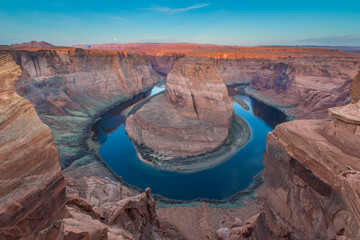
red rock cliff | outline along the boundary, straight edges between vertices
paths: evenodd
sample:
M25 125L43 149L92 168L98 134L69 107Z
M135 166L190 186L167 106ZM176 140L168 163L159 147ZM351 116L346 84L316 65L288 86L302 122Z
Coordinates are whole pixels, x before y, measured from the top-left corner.
M64 75L72 73L54 73L54 66L48 63L54 60L48 50L37 54L45 54L46 57L25 53L19 54L25 59L30 58L33 66L26 61L22 63L23 72L13 59L19 53L0 55L0 114L0 183L0 239L17 239L21 238L32 239L148 239L153 237L153 230L156 224L155 203L148 188L143 194L137 194L119 183L106 178L93 177L76 179L67 178L65 196L65 181L60 169L58 156L49 127L42 123L30 101L20 96L15 92L14 85L16 81L23 89L31 89L34 93L24 92L38 109L41 117L40 105L44 104L44 109L51 110L51 102L62 111L51 113L47 122L54 130L53 134L55 138L63 131L68 134L63 128L59 130L51 124L63 124L68 128L78 120L81 111L68 113L68 109L52 98L46 103L40 101L41 95L48 97L51 93L56 94L60 91L68 93L66 89L60 88L67 85L63 81ZM82 87L74 91L83 91L91 97L95 90L96 86L91 86L94 90L89 93ZM87 102L80 102L81 110L90 108L93 101L86 106ZM121 66L128 69L126 73L131 74L131 67L126 60ZM89 173L89 167L76 173L83 176ZM99 163L91 173L96 174L96 170L104 171ZM82 76L79 72L73 74L74 80ZM29 88L20 84L29 81ZM64 113L69 120L65 121L61 118ZM69 137L75 137L75 141L79 140L74 134ZM134 79L127 75L129 81ZM79 121L80 126L85 121ZM81 133L81 129L74 127ZM134 77L139 77L135 72ZM67 142L61 142L66 146ZM110 172L105 173L111 176ZM80 66L70 66L75 68Z
M58 162L57 151L53 142L49 127L42 123L30 101L18 95L14 90L13 83L22 73L19 66L14 62L10 55L0 55L0 133L0 231L0 239L34 238L38 235L51 234L52 238L59 235L61 230L53 226L58 225L65 213L65 181Z
M254 217L248 224L231 230L230 239L285 239L360 239L360 169L359 165L360 157L360 103L342 107L332 108L329 113L337 119L331 121L321 120L299 120L285 123L277 126L274 131L268 134L267 141L267 149L265 153L264 162L265 167L263 173L266 195L264 210L261 214Z
M17 92L31 101L34 105L42 121L52 128L55 144L58 150L62 168L67 167L73 162L84 157L84 144L79 144L86 135L86 126L90 124L93 118L112 106L150 88L162 78L147 64L145 56L109 51L86 50L69 48L56 48L50 49L33 51L27 50L15 50L9 51L17 63L21 66L23 74L15 84Z

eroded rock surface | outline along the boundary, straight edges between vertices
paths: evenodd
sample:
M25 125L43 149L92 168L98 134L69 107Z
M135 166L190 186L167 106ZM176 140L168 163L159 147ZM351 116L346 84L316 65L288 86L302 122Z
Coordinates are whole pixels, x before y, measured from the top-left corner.
M150 67L164 74L171 72L175 61L183 56L175 44L173 49L157 52L154 48L146 57L115 52L85 51L68 48L28 51L18 50L10 53L24 72L16 84L17 92L29 99L43 120L52 128L54 139L64 168L76 160L65 172L69 176L76 176L80 181L68 186L76 190L68 194L67 214L63 222L60 217L63 210L64 182L57 163L56 151L52 143L50 130L39 121L31 104L13 91L14 80L22 73L9 57L1 57L0 152L1 185L0 190L0 236L9 239L23 237L34 238L39 234L46 239L62 238L64 232L67 239L82 238L126 239L147 238L153 222L151 198L145 194L137 196L124 188L101 178L80 179L86 175L110 174L106 168L92 158L98 151L84 147L83 137L92 118L111 105L146 89L158 80L159 76ZM265 211L248 221L244 219L254 214L254 210L240 216L244 224L238 222L233 226L218 222L230 217L217 208L197 207L161 209L160 225L164 237L183 239L200 239L216 237L216 229L221 228L217 236L235 239L249 238L264 239L288 238L299 239L359 239L359 125L350 108L350 113L345 109L332 109L338 119L333 121L297 121L279 126L268 138L268 148L265 160L265 180L269 197L266 201ZM226 49L213 52L206 50L198 52L184 50L190 55L206 58L215 57L216 67L226 84L247 83L253 88L248 92L263 101L273 103L300 118L323 117L329 107L341 105L349 101L349 90L350 82L358 72L359 56L336 51L313 49L270 47L260 48ZM358 87L352 84L351 98L355 102ZM194 107L185 114L197 116ZM29 148L28 141L35 143ZM178 94L189 99L187 94Z
M84 126L79 127L84 121L91 120L90 116L101 108L96 101L106 101L100 98L101 93L106 95L108 90L98 90L96 94L95 86L82 87L78 88L73 85L75 80L80 78L84 80L81 73L74 71L72 83L74 93L78 91L83 94L69 95L68 102L61 102L56 96L48 98L51 94L69 94L69 83L64 82L62 78L68 77L66 73L56 73L54 55L57 60L56 53L47 50L43 52L15 52L0 56L0 113L0 184L0 239L35 239L39 238L52 239L152 239L152 234L155 223L155 204L149 189L141 194L131 191L119 183L106 178L100 178L96 177L84 178L85 174L96 175L102 174L112 176L107 169L98 162L83 165L76 171L76 167L71 167L65 173L69 176L73 175L80 179L67 178L66 187L67 193L65 199L65 181L59 165L58 153L55 147L49 127L42 123L30 101L18 95L15 91L15 86L33 102L43 120L53 127L53 137L59 137L57 130L64 135L68 129L78 134L84 130ZM122 84L119 93L113 92L114 96L126 96L125 91L129 91L130 97L133 92L140 91L157 79L150 78L150 82L144 82L136 87L126 90ZM122 63L128 74L144 66L131 66ZM60 60L58 68L63 68L65 63ZM22 61L14 62L18 53ZM67 142L62 138L61 145L66 146ZM75 64L68 63L70 67L79 67ZM111 54L102 57L111 58ZM125 76L129 80L134 80L129 76ZM26 59L31 59L32 66ZM95 55L91 60L96 61ZM81 113L86 111L88 116ZM136 72L134 77L140 76ZM105 103L110 104L113 99ZM144 72L149 70L145 67ZM94 89L89 92L90 87ZM84 102L79 100L90 100Z
M231 125L233 110L231 100L227 93L227 89L215 67L214 62L210 60L191 58L181 58L174 66L173 70L168 74L165 93L154 97L139 110L134 114L129 116L126 121L126 131L129 137L139 145L144 145L158 152L161 156L174 157L192 156L207 152L217 148L226 140Z
M350 96L353 102L357 102L360 101L360 70L357 75L356 75L354 79L351 83L350 90Z
M297 239L358 239L360 235L360 197L360 136L359 131L360 123L359 119L360 115L358 103L329 110L336 119L331 121L321 120L298 120L279 125L267 136L267 148L264 159L265 168L263 173L266 195L264 210L252 224L252 234L246 237L253 239L280 239L284 238ZM236 236L243 240L244 235L241 231Z
M322 119L327 117L327 108L344 105L350 102L349 95L350 83L356 75L360 66L360 54L322 48L286 47L244 47L216 45L188 44L175 44L103 44L80 47L99 49L121 49L131 52L146 53L149 57L151 65L163 73L169 73L177 59L182 56L192 56L206 59L211 58L215 59L216 67L226 85L239 84L251 84L247 93L288 113L298 118L315 118ZM354 85L353 89L354 95L358 89Z
M166 86L165 95L169 98L171 103L177 108L182 110L182 114L193 117L205 122L215 123L216 125L229 127L231 122L231 118L233 114L233 109L231 99L228 95L227 89L219 73L216 68L214 61L208 59L190 58L183 58L176 62L173 69L168 75L166 82Z
M18 95L14 90L13 83L22 73L20 67L15 63L10 55L0 55L0 239L35 238L43 232L51 232L52 236L59 235L61 230L53 227L61 220L65 212L65 181L58 162L57 151L53 142L49 127L42 123L30 101Z
M22 76L15 83L16 91L31 101L43 122L50 126L59 155L61 167L64 168L76 161L87 162L92 162L96 161L84 141L88 138L88 127L97 116L110 107L148 89L160 80L160 76L148 66L145 57L123 53L105 51L85 50L70 48L56 48L36 51L16 49L9 52L20 66L23 72ZM99 164L96 168L102 168Z
M67 201L66 208L67 212L64 219L64 239L80 239L84 238L91 239L153 239L153 233L156 223L155 202L151 196L150 189L148 189L143 193L136 195L122 185L107 178L103 179L96 177L87 177L76 180L71 178L67 179L67 190L66 197Z

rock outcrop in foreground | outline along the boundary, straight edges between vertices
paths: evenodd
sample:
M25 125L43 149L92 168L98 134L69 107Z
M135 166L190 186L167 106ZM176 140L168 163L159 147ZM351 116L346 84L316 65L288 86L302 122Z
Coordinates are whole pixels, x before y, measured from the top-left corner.
M149 148L157 152L159 155L167 157L178 157L193 156L213 150L222 145L228 136L233 114L231 99L228 95L226 87L215 66L213 61L208 59L182 58L174 65L173 70L169 73L167 78L165 94L161 94L153 98L134 114L128 117L126 123L126 132L131 139L140 146L144 145Z
M18 239L23 237L34 238L39 234L59 234L60 230L52 227L57 221L61 220L65 212L65 181L59 165L57 151L53 142L49 127L42 123L31 103L14 92L13 82L22 74L20 67L15 63L10 55L0 55L0 239Z
M155 202L150 193L150 189L146 189L142 194L135 195L124 186L107 178L89 177L85 177L77 180L69 177L66 181L67 188L66 193L66 214L63 220L63 233L65 239L120 239L153 239L153 232L155 228L156 221Z
M263 177L265 185L266 198L263 212L248 221L246 225L230 230L230 239L281 239L285 238L292 239L360 239L360 233L360 116L360 103L330 109L330 114L337 119L331 121L319 120L298 120L279 125L267 136L267 148L264 159L264 167Z

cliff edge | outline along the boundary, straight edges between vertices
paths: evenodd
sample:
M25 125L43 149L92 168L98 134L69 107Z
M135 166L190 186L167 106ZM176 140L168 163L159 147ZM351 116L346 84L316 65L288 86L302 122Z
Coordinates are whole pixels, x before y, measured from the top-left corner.
M360 239L360 164L360 103L340 107L332 108L328 110L335 120L299 120L280 124L267 137L267 148L264 158L265 167L263 173L266 194L264 208L262 212L246 222L243 226L231 229L229 239Z
M13 83L22 73L20 67L15 63L10 55L0 55L0 161L0 239L16 239L25 237L34 238L39 234L51 237L57 236L61 232L56 226L65 214L65 181L59 165L57 151L53 142L49 127L42 123L30 101L18 95L13 88Z

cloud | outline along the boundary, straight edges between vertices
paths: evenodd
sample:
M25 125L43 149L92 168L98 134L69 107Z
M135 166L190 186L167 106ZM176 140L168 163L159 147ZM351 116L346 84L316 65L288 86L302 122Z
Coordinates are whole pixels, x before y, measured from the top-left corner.
M159 12L166 14L174 14L182 12L185 12L190 10L203 8L209 6L209 4L205 3L203 4L195 4L195 5L184 8L171 8L167 7L153 6L150 8L139 8L142 10L149 10Z
M326 37L319 38L315 38L305 39L297 41L297 43L304 44L324 45L337 46L360 46L360 35L350 35L346 36Z

